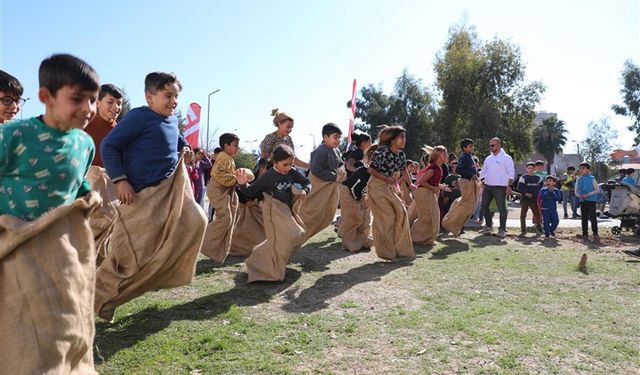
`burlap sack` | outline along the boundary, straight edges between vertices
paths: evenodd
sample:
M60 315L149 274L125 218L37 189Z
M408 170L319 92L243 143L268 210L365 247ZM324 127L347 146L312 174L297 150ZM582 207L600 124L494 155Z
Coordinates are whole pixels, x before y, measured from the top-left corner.
M458 182L461 194L461 197L457 198L452 204L448 212L444 217L442 221L442 227L454 235L458 235L467 221L474 213L477 205L480 188L480 184L479 181L460 178Z
M373 239L371 235L371 214L364 197L361 201L355 200L351 194L348 187L341 184L339 189L340 201L340 224L338 234L342 239L342 248L352 252L356 252L373 245Z
M137 193L133 205L120 205L110 240L110 250L107 257L97 270L95 312L104 319L110 320L113 316L116 307L148 291L181 286L190 283L193 277L197 258L204 236L204 231L207 221L205 214L194 198L184 162L180 161L174 174L156 186L146 188Z
M216 262L222 264L228 255L230 250L238 206L238 197L234 186L228 187L222 185L212 178L207 189L207 197L215 209L215 217L213 221L207 225L201 252Z
M68 205L57 208L34 221L27 222L8 215L0 215L0 374L95 374L92 348L95 330L93 309L95 276L95 248L89 218L91 210L100 204L100 196L92 191L85 199L79 199Z
M413 201L414 197L410 186L407 182L403 180L400 184L401 196L402 199L405 205L405 207L410 207L410 206Z
M286 266L297 248L302 245L306 237L304 224L298 214L300 207L304 200L302 197L295 197L293 210L286 204L266 194L262 207L266 240L257 246L246 261L248 276L248 282L263 281L281 281L285 279Z
M412 206L417 214L417 219L411 223L411 237L413 242L426 245L434 245L440 229L440 212L438 202L438 194L426 188L421 187L414 191L414 199Z
M258 245L266 239L262 211L259 201L249 201L246 203L240 203L238 207L237 216L231 241L231 249L229 253L230 256L248 257Z
M94 236L97 252L96 265L99 266L106 256L108 249L108 240L112 232L116 214L119 203L115 187L107 175L105 169L98 166L91 166L87 175L87 179L92 187L92 190L98 193L102 199L101 205L91 213L89 220Z
M377 178L372 177L369 181L368 186L368 202L373 218L373 239L376 252L379 258L390 260L399 257L415 258L415 254L411 237L407 213L403 202L394 191L392 186Z
M335 217L339 199L338 187L339 183L335 181L324 181L311 174L309 176L311 184L311 191L305 199L300 212L300 217L304 223L306 228L305 241L326 228L332 223Z

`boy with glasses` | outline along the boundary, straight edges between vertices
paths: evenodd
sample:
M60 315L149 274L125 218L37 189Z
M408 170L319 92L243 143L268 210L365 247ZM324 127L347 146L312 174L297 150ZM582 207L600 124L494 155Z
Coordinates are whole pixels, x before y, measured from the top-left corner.
M11 75L1 70L0 71L0 124L11 120L15 118L21 107L26 101L26 99L21 98L23 91L23 87L19 80Z

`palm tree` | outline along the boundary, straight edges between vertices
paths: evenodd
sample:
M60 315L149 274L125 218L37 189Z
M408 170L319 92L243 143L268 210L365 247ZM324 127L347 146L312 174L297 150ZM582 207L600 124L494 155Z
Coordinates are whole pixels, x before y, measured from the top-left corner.
M551 174L551 166L554 161L554 156L562 151L563 147L567 143L565 124L562 120L558 120L553 116L542 121L541 125L536 126L533 133L533 141L535 150L542 154L547 161L547 173Z

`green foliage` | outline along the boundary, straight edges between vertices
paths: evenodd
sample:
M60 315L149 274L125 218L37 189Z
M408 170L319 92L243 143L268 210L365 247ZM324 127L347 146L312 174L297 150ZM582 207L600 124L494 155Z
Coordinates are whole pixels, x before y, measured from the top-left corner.
M473 27L461 25L452 29L442 52L437 56L434 68L436 75L436 85L441 94L435 130L441 138L441 143L450 148L455 148L460 139L466 137L473 138L477 144L484 144L494 137L500 137L507 152L513 156L516 160L520 160L531 152L532 138L532 126L535 115L535 106L540 102L545 86L540 82L525 82L525 65L521 58L520 50L516 45L497 39L485 43L479 39Z
M415 159L420 157L421 153L420 149L422 145L433 140L432 135L434 111L431 95L427 89L420 80L414 77L405 69L397 80L392 95L383 94L382 89L371 84L362 88L361 93L362 99L357 100L356 116L364 121L364 123L358 123L355 127L366 132L376 140L380 125L386 124L391 125L395 124L404 126L407 133L407 142L405 148L408 158Z
M619 105L617 104L612 106L613 111L617 114L630 117L632 120L632 124L628 126L628 129L636 133L634 140L635 144L640 143L640 68L630 60L625 62L625 66L621 74L621 82L623 86L620 92L622 95L624 105Z
M567 139L565 135L567 131L565 127L565 123L561 120L557 120L554 116L543 120L541 125L536 126L533 132L533 141L535 149L543 155L547 161L547 173L551 174L551 166L554 161L554 156L562 151L563 147L566 143Z
M177 110L176 115L176 116L178 119L178 123L179 133L182 135L184 135L185 128L187 123L187 121L186 117L184 117L181 111L182 110Z
M248 168L252 170L255 168L257 160L256 155L246 151L241 148L238 153L234 158L235 162L237 168Z
M580 144L580 153L584 160L590 163L592 167L592 172L598 181L603 182L607 180L611 172L608 166L609 156L611 152L616 146L613 141L618 137L618 132L612 128L609 117L603 117L596 122L592 121L587 126L587 133L585 138Z

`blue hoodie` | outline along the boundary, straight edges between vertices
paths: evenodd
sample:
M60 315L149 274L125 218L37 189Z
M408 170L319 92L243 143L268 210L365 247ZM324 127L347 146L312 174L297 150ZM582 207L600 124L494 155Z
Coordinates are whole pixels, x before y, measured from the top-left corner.
M575 194L578 199L580 195L588 195L587 199L580 199L583 201L597 202L598 198L599 188L596 181L594 176L590 173L588 173L579 177L576 183L575 190Z

